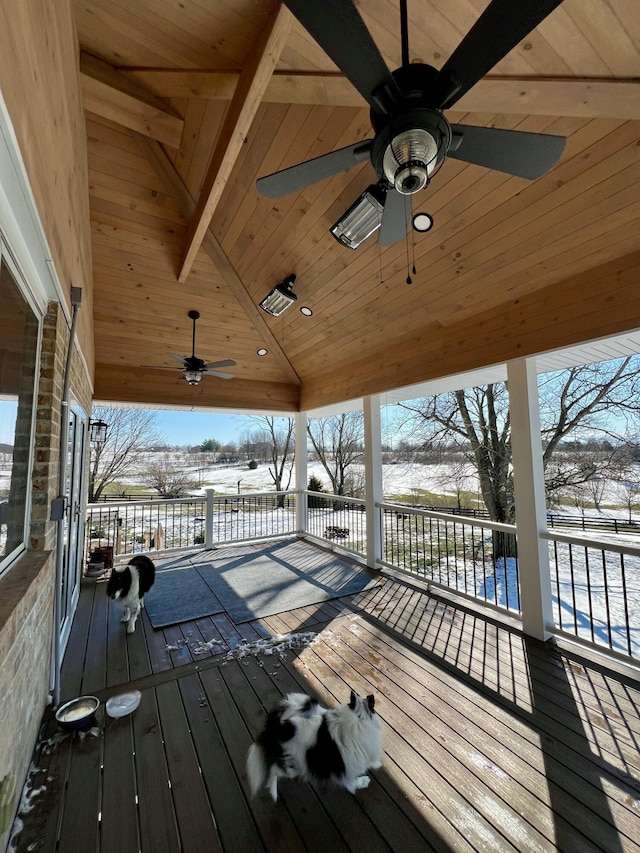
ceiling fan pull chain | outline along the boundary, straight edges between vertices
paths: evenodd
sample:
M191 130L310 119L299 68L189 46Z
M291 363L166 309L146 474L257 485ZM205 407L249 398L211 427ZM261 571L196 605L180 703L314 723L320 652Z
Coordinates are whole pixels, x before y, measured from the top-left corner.
M415 276L417 273L415 262L415 238L414 229L412 228L410 229L411 237L412 261L412 272ZM413 199L411 196L411 203L410 218L413 219Z
M404 243L407 249L407 284L413 284L413 280L409 273L409 235L405 234ZM404 200L405 206L405 211L408 207L410 213L413 206L411 196L405 196ZM413 229L411 229L411 253L414 254L413 237ZM415 276L416 268L415 261L414 259L413 269L413 273ZM405 223L407 220L409 216L405 215Z

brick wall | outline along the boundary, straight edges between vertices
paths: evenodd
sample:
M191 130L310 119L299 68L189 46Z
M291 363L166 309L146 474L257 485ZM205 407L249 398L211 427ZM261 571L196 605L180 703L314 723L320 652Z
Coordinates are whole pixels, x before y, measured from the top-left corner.
M51 500L58 494L60 418L69 330L67 322L57 303L50 303L43 325L35 432L29 549L0 579L0 784L14 790L10 807L0 811L0 850L4 850L8 840L10 827L2 824L13 816L30 763L40 724L49 697L51 652L54 627L54 598L56 523L49 520ZM81 359L75 353L72 361L71 388L75 397L88 413L91 407L91 388Z
M38 733L43 712L48 700L51 641L53 626L53 597L54 555L43 551L24 554L0 581L0 693L2 697L2 724L0 728L0 783L14 793L0 815L0 851L5 849L14 812L17 806Z

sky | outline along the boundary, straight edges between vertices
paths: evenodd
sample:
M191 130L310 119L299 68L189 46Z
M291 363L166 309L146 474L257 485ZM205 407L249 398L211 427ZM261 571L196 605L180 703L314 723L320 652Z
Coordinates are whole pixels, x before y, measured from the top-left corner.
M238 441L240 437L247 429L245 416L185 411L159 411L154 411L157 421L158 429L168 445L197 445L209 438L213 438L224 444ZM0 401L0 443L13 443L14 437L17 403L8 401Z
M244 416L202 412L180 411L165 411L155 410L155 414L159 431L168 445L197 445L210 438L215 439L222 444L233 442L237 443L240 437L247 429L246 420Z

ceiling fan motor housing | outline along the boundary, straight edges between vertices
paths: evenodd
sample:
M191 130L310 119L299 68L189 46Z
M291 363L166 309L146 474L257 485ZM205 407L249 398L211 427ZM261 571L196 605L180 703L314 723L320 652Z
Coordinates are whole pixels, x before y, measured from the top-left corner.
M427 185L430 175L446 155L451 139L451 129L443 114L430 101L428 93L437 74L436 68L422 63L412 63L395 70L392 75L397 85L400 96L389 114L371 110L371 121L376 134L371 153L372 163L379 177L402 194L410 195L422 189Z

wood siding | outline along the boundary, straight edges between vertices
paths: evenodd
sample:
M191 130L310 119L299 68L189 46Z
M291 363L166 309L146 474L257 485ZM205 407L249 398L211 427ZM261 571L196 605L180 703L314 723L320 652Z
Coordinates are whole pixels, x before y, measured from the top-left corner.
M93 377L93 299L87 170L86 133L78 72L78 45L73 12L70 0L28 0L18 5L4 3L0 8L0 90L10 116L54 265L62 290L61 298L70 306L71 286L83 288L83 304L78 321L78 339L92 380Z

